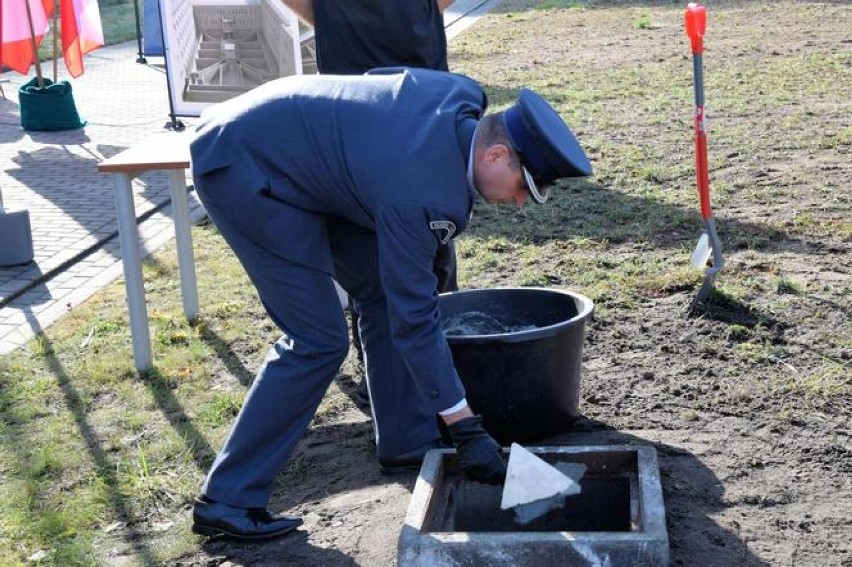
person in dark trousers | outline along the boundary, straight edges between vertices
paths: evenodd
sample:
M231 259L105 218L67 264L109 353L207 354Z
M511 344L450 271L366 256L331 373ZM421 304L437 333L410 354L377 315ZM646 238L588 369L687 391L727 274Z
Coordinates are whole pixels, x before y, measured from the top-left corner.
M285 4L305 21L314 26L317 66L320 73L342 75L362 74L374 68L404 66L448 71L447 44L442 13L454 0L283 0ZM457 290L457 263L453 241L439 247L433 267L437 280L437 291L441 293ZM351 312L352 320L352 337L359 359L364 361L358 326L359 313L354 308ZM367 397L366 389L360 389L361 396Z
M558 178L589 175L592 167L568 127L548 103L531 90L521 90L516 104L503 112L485 115L486 96L477 82L459 75L423 69L380 69L363 76L296 76L275 80L204 111L190 148L196 189L210 216L248 273L269 315L282 332L261 367L229 435L210 470L192 511L194 532L250 540L277 536L293 530L302 520L270 513L266 508L274 482L309 423L349 349L348 331L334 285L335 278L350 295L361 313L368 383L375 408L379 462L438 442L414 407L438 416L446 424L465 475L471 480L499 484L505 479L506 465L502 451L467 403L440 321L433 263L437 249L467 228L475 200L522 206L529 197L544 202L551 184ZM408 435L383 442L386 433L405 430Z
M312 4L318 69L320 73L335 74L360 74L374 68L401 66L424 68L448 71L447 45L442 12L452 1L442 0L313 0Z
M447 44L442 12L453 0L282 0L303 20L314 27L318 71L323 74L346 75L360 75L374 68L403 66L448 71ZM456 254L453 239L438 247L433 266L439 294L458 290ZM382 472L389 473L409 470L420 465L424 454L416 452L401 459L382 462ZM352 341L359 361L364 362L359 326L360 314L350 297L350 316ZM354 393L358 404L371 404L366 379L362 379ZM433 430L436 436L440 435L440 425L428 411L421 410L422 418ZM386 433L382 442L392 441L389 436L405 438L409 432L401 430ZM376 421L383 417L375 414L375 407L371 407Z
M337 74L359 74L374 68L401 66L447 70L447 44L442 13L454 0L282 0L285 4L304 21L314 27L318 69L320 73Z

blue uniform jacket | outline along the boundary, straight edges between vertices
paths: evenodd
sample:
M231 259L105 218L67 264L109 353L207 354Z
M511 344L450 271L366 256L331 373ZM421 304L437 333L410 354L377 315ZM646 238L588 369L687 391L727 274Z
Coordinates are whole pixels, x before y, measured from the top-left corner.
M474 201L467 179L467 165L475 126L488 104L483 90L473 81L460 75L422 69L387 69L363 76L293 76L273 81L204 111L191 150L194 176L215 176L219 203L224 203L233 218L251 237L285 258L332 274L334 264L326 230L326 217L340 217L376 232L380 278L386 296L394 341L409 368L429 409L436 412L455 404L464 394L439 322L433 260L440 243L466 229ZM267 207L271 199L287 206Z

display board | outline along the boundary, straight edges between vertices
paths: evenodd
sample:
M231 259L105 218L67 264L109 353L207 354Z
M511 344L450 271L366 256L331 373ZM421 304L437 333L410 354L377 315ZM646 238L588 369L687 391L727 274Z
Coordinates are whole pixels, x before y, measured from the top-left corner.
M172 116L198 116L205 107L236 96L270 80L303 72L302 47L298 17L278 0L160 0L164 48Z
M143 4L142 19L142 27L143 33L142 42L143 46L142 50L142 54L148 56L164 56L162 36L163 37L160 12L159 0L144 0Z

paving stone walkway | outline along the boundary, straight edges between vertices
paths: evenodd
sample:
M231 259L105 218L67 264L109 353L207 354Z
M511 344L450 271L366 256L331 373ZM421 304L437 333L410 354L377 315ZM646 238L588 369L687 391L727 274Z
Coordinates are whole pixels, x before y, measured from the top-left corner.
M85 57L85 74L71 81L78 111L88 124L81 130L57 132L24 132L20 126L17 89L30 78L8 72L2 76L6 100L0 98L0 186L7 211L29 210L35 256L33 263L12 267L0 267L0 356L25 344L32 337L106 285L122 275L111 175L97 174L97 163L164 129L170 121L165 74L162 65L137 63L137 43L130 42L97 50ZM133 183L142 246L147 254L173 238L166 174L154 173L138 177ZM204 211L192 194L189 202L194 221L202 217ZM43 65L44 72L51 73L52 65ZM59 80L66 78L61 63Z
M111 175L96 173L97 163L170 126L166 77L161 58L148 58L148 64L137 64L137 43L133 41L96 50L85 57L85 74L71 81L77 110L88 123L82 130L58 132L26 132L21 129L17 89L30 78L13 73L0 74L5 98L0 97L0 191L7 211L29 210L35 255L34 261L20 266L0 267L0 356L24 346L31 338L105 286L122 276L122 270ZM132 183L144 255L150 254L174 237L170 214L168 181L165 172L143 174ZM448 36L452 38L497 4L499 0L457 0L445 14ZM194 194L190 194L190 215L195 222L203 217L204 211ZM60 62L60 80L69 78ZM196 119L180 119L191 129ZM45 74L52 72L52 64L42 65Z

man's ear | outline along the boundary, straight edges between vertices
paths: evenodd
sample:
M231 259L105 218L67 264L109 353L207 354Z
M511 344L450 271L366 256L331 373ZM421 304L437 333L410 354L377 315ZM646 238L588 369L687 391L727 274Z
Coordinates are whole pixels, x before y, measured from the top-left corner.
M507 145L498 143L491 146L486 150L484 158L487 164L492 164L509 157L510 151Z

